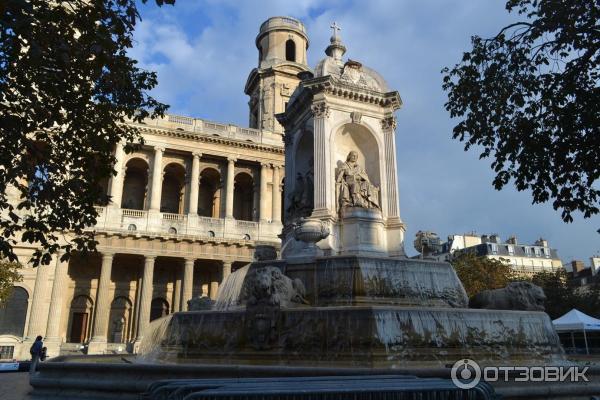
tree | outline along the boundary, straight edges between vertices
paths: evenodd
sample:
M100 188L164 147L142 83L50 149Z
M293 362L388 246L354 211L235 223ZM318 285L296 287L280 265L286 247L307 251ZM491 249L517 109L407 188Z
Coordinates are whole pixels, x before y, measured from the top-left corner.
M31 259L34 265L50 263L52 253L62 248L67 259L71 250L90 251L95 249L94 233L85 229L96 224L95 204L106 204L108 199L102 187L115 172L113 150L117 142L135 143L140 143L141 137L136 128L123 123L127 118L135 121L163 115L167 107L147 94L157 83L156 74L139 68L136 61L128 57L127 50L132 47L132 32L139 18L136 0L75 0L55 2L44 0L5 0L0 3L0 121L2 145L0 153L0 256L15 261L13 247L19 240L40 246ZM11 190L19 200L16 206L8 201ZM158 5L173 4L175 0L155 0ZM65 237L75 238L65 241Z
M460 63L451 68L443 68L443 89L448 93L448 101L445 105L451 116L460 120L453 130L453 137L465 142L465 151L478 144L481 149L480 158L493 157L492 167L496 174L492 184L498 191L512 180L519 191L531 190L534 204L551 200L555 210L560 210L563 221L572 222L572 212L579 211L587 218L599 212L600 188L595 183L600 175L600 65L600 3L596 0L563 1L509 0L505 6L509 12L516 11L524 20L506 26L494 37L486 39L476 36L472 37L472 49L464 54Z
M555 319L563 315L572 309L575 308L585 313L596 317L600 317L600 283L597 278L587 287L578 287L572 284L568 277L568 273L562 268L552 272L545 271L534 274L531 279L531 282L541 287L544 291L547 298L545 302L545 309L551 318Z
M469 298L478 293L484 290L502 288L515 279L513 271L510 265L503 259L498 260L477 256L471 253L463 253L453 258L451 263L454 268L466 291Z
M19 271L21 268L21 264L14 262L0 261L0 307L8 298L11 293L13 288L13 284L22 280L22 277Z

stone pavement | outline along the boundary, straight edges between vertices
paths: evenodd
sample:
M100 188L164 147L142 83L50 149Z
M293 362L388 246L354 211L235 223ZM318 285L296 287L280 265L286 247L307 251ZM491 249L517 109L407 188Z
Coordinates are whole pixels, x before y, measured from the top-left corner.
M29 372L4 372L0 374L0 400L27 400L32 398L28 394L31 388L29 384Z

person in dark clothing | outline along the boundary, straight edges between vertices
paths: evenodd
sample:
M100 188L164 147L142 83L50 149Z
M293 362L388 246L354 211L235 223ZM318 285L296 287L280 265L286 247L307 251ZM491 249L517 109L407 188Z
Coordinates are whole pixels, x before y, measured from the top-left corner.
M34 373L41 358L43 354L44 345L43 345L42 336L37 336L35 341L32 345L30 349L30 353L32 357L30 368L30 374Z

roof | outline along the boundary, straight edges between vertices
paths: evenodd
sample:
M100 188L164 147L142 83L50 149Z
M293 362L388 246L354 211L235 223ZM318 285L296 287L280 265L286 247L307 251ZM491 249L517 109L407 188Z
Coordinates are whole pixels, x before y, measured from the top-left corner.
M560 332L563 331L577 331L581 330L592 331L600 331L600 319L594 318L575 309L572 310L560 317L552 321L556 331Z

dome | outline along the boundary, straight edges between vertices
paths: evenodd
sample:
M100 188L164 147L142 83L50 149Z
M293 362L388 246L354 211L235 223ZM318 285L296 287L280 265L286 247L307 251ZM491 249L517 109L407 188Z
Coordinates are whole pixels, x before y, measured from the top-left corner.
M367 89L385 93L390 91L389 87L381 75L374 70L365 66L358 62L353 60L349 60L345 63L330 56L327 56L318 63L314 69L314 77L331 76L346 84L356 86Z

